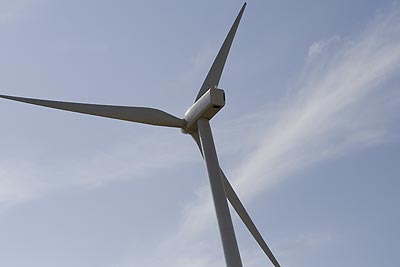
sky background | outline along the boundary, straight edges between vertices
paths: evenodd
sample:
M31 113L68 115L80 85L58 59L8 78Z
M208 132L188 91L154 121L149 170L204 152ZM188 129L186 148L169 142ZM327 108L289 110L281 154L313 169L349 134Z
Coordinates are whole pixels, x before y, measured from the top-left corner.
M220 83L227 96L227 105L211 122L221 165L253 219L282 266L310 267L363 266L399 266L398 252L400 236L400 163L400 3L393 1L260 1L249 1ZM225 266L204 163L194 142L178 130L144 125L47 109L5 100L0 100L1 139L0 145L0 265L9 267L32 266L97 266L101 267L156 266L182 267ZM239 1L100 1L0 0L0 93L46 99L159 108L181 117L193 101L223 40L243 2ZM233 217L244 267L272 266L233 211Z

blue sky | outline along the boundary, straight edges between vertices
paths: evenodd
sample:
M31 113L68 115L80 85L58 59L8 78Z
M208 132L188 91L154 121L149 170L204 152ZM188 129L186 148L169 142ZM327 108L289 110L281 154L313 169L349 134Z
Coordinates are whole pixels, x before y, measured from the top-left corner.
M220 83L227 96L227 106L211 121L221 165L282 266L396 266L400 217L399 209L400 107L400 5L393 1L279 1L249 1ZM193 141L179 131L58 111L2 100L0 104L1 131L0 148L0 266L103 266L107 267L146 266L223 266L223 257L204 164ZM181 117L191 104L228 30L241 6L242 1L90 1L0 0L0 87L3 94L70 101L154 107ZM254 267L271 265L240 221L232 211L244 266Z

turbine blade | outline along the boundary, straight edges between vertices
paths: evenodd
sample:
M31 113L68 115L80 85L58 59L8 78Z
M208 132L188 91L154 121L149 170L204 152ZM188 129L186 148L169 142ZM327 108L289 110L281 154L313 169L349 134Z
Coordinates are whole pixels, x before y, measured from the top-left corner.
M217 55L199 91L195 101L196 101L210 88L216 87L220 80L226 60L228 56L229 52L231 46L241 18L246 6L246 3L244 3L232 26Z
M280 265L273 254L255 225L250 216L241 202L233 188L221 168L221 174L222 174L225 192L228 199L232 206L235 210L257 242L261 248L273 264L276 267L280 267Z
M223 182L224 186L225 193L227 198L241 219L266 255L268 257L275 267L280 267L280 265L276 259L272 252L264 240L248 213L227 178L222 169L220 169ZM202 153L201 145L198 132L191 133L191 135L195 141L199 148L201 153Z
M97 116L128 121L141 123L160 126L167 126L169 127L184 128L185 121L163 111L156 109L144 107L135 107L119 106L103 105L80 103L65 102L46 100L28 98L4 95L0 95L1 99L2 98L46 107L75 112Z

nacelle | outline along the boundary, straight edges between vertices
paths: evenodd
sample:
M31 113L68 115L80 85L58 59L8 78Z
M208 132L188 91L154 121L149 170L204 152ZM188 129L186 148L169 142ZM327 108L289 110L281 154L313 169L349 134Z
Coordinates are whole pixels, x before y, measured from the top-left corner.
M225 104L225 94L222 89L214 88L210 88L206 93L191 106L185 114L184 118L186 125L182 132L189 133L197 129L197 125L196 123L198 119L203 118L211 119L220 109L222 109Z

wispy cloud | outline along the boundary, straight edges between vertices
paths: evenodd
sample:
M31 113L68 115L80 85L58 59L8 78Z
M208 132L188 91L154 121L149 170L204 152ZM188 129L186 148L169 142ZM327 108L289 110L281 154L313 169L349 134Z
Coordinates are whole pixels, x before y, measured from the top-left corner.
M182 163L182 159L186 159L187 162L192 160L192 149L180 145L181 138L173 138L177 135L169 135L163 136L150 135L137 140L128 140L122 145L105 150L98 154L87 158L78 157L73 160L53 160L45 163L40 159L30 157L26 159L8 159L4 157L0 158L0 209L2 209L40 197L57 190L74 187L79 187L88 189L105 185L112 182L149 177L157 177L157 174L164 170L171 169ZM170 157L170 151L174 151L174 157Z
M18 161L2 160L0 163L0 208L3 208L13 203L17 203L29 200L34 198L41 194L45 189L45 187L40 179L37 179L37 175L35 166L31 162L27 161Z
M397 79L400 72L400 9L396 6L387 12L379 12L373 21L367 26L365 30L354 37L341 38L337 36L311 44L304 69L292 91L279 105L275 105L274 119L268 118L270 127L265 129L265 121L259 120L265 114L270 114L270 110L263 108L247 119L257 118L258 128L264 128L255 144L254 149L233 173L233 183L243 200L248 201L290 177L294 172L303 170L325 160L344 155L350 151L375 145L388 141L388 131L399 108L400 90L391 83ZM183 266L188 262L197 262L197 266L213 266L221 263L220 251L215 252L212 245L204 245L212 242L209 234L205 236L204 229L215 229L210 226L214 220L212 204L207 190L201 189L197 200L189 205L183 213L182 223L173 237L161 245L151 260L143 259L143 266L152 266L153 261L163 262L165 266ZM311 232L300 241L311 243L319 242ZM328 242L334 238L333 233L322 240Z
M44 1L42 0L0 0L0 24L3 23L8 23L17 21L26 18L28 13L27 11L31 8L33 4Z
M315 42L309 46L308 53L307 57L309 61L321 55L326 51L323 51L333 45L332 44L341 42L340 41L340 37L338 36L334 36L331 38L326 40L322 40Z
M292 172L346 152L351 149L377 144L386 140L387 129L390 125L394 112L398 107L398 99L400 95L397 87L393 88L390 82L397 78L400 70L400 34L399 11L398 7L389 13L380 13L374 21L358 37L341 39L337 38L311 44L310 48L318 46L319 56L315 51L309 55L304 71L296 86L298 90L292 92L276 119L274 126L267 130L258 144L258 148L236 172L236 178L235 183L242 194L249 197L254 196L281 181Z

